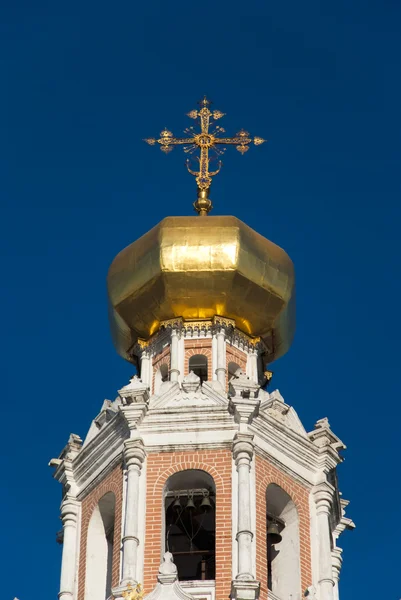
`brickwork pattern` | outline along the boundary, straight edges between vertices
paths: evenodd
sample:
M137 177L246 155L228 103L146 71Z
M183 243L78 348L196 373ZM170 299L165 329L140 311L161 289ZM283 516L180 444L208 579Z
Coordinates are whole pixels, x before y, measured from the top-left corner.
M230 595L232 568L232 508L231 504L232 496L232 455L230 450L217 450L162 453L149 454L147 460L147 485L146 528L144 562L144 588L146 595L154 588L161 559L162 545L163 499L163 492L167 479L172 475L177 472L189 469L199 469L208 473L213 477L216 488L216 598L222 600Z
M93 512L99 501L106 493L113 492L115 496L115 511L114 534L112 572L112 586L119 584L120 562L121 530L123 491L123 477L121 465L119 465L100 482L82 501L82 512L79 561L78 578L78 600L84 600L85 592L86 559L87 549L87 538L89 522Z
M189 372L189 359L193 356L200 354L206 356L207 360L208 368L208 381L211 381L213 379L212 366L212 339L185 339L184 346L185 344L185 364L184 368L185 370L184 375L187 375Z
M261 584L260 596L261 600L266 600L268 596L267 583L268 572L267 567L266 524L266 489L271 482L279 486L290 496L297 508L299 521L301 586L304 591L311 583L312 579L311 556L310 523L309 490L278 469L264 458L257 456L255 460L256 476L256 576Z
M167 345L160 353L153 357L152 362L153 369L152 388L153 392L155 389L155 376L157 371L163 364L167 365L169 378L170 378L170 345Z

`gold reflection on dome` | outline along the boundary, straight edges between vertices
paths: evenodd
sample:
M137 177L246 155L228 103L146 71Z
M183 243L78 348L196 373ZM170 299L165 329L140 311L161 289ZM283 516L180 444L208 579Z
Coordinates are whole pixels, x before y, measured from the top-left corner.
M216 315L234 319L237 327L251 336L261 336L272 350L269 360L273 360L286 352L292 340L294 327L294 275L293 264L284 250L260 235L238 219L231 216L216 216L203 219L196 217L168 217L117 255L110 268L108 276L108 289L111 323L114 342L119 353L129 361L129 351L138 338L147 339L157 331L161 321L182 316L184 320L211 319Z

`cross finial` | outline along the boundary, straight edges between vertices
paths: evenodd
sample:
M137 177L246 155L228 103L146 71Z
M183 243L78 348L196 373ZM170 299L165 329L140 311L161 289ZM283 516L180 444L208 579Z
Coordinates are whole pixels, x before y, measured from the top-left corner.
M209 195L212 177L220 171L222 164L221 160L218 160L217 167L213 172L209 169L211 161L210 152L213 152L216 157L221 156L226 150L226 145L234 145L242 155L249 150L249 146L252 142L256 145L262 144L265 140L259 137L252 138L248 132L242 129L233 137L218 137L219 134L224 134L225 130L214 122L223 117L224 113L218 110L210 111L211 102L205 97L198 103L201 109L190 111L186 116L198 121L200 132L196 132L192 126L184 130L188 137L182 138L176 138L171 131L164 129L161 133L159 139L149 138L143 140L151 145L159 144L162 151L167 154L172 150L175 145L182 145L185 153L195 156L199 164L198 170L192 170L190 158L186 160L187 169L196 179L198 190L198 197L193 206L201 217L208 214L212 208L212 204ZM208 130L213 125L213 131ZM194 154L197 150L199 154Z
M211 105L213 103L205 96L197 103L202 107L207 107Z

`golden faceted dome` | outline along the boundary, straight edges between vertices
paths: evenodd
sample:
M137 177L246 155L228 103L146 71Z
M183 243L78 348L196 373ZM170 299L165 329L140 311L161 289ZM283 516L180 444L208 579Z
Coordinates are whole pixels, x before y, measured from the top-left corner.
M253 230L234 216L210 216L203 218L195 217L167 217L147 233L119 253L111 264L108 275L108 291L112 332L115 346L120 355L130 361L129 351L139 338L147 339L158 330L161 321L181 317L185 320L208 320L217 315L235 320L236 327L251 337L262 337L270 350L268 361L276 359L287 351L292 341L295 321L294 308L295 285L293 263L285 251Z

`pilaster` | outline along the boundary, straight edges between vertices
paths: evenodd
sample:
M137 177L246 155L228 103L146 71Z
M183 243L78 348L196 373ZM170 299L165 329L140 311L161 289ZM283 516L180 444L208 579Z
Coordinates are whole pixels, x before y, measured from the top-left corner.
M114 595L119 595L126 589L128 585L137 585L137 575L138 547L140 542L138 534L138 518L139 514L138 507L140 477L143 463L145 459L146 455L142 439L139 438L135 439L129 439L124 442L124 460L127 485L126 490L126 497L124 527L124 531L122 541L122 568L120 585L113 592Z
M319 600L334 600L334 592L333 588L334 584L332 568L331 543L330 542L332 536L330 528L329 518L333 500L334 489L328 482L322 482L313 488L313 494L316 505L317 522L319 549L319 578L318 582L319 596Z
M258 351L256 346L251 346L248 351L247 370L247 375L254 383L258 383L259 378L258 375Z
M151 349L149 343L142 343L144 344L139 344L140 348L140 377L142 381L147 387L149 389L151 389L152 383L152 372L151 353Z
M216 376L217 380L221 385L223 389L226 389L226 355L225 348L226 344L225 337L225 330L224 326L218 326L215 333L216 339Z
M181 334L181 326L171 327L171 352L170 356L171 364L170 375L170 379L173 383L179 381L180 372L179 367L179 341Z
M338 588L339 583L340 575L342 564L342 549L338 547L334 547L331 553L332 557L332 573L334 584L334 591L333 589L334 600L339 600L339 586Z
M260 586L252 572L252 562L254 538L252 531L251 515L250 472L250 468L254 452L253 435L239 432L234 437L232 449L233 457L238 474L238 508L237 531L236 538L238 555L237 566L237 574L232 584L232 598L239 599L252 600L258 597Z
M75 593L75 578L77 557L78 535L78 519L80 504L75 498L67 494L62 503L61 508L61 517L63 525L63 542L62 563L60 585L60 591L58 595L60 600L73 600Z

